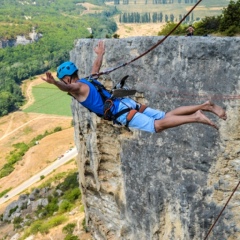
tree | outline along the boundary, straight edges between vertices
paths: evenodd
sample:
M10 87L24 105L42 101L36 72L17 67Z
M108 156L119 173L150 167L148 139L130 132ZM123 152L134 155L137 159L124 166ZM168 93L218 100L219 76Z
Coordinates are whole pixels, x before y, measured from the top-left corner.
M158 18L159 22L162 22L163 20L163 13L161 11L160 14L159 13Z
M165 14L165 22L168 22L168 16L169 15Z
M155 23L157 22L157 13L155 11L152 15L152 22Z
M7 92L0 92L0 116L6 115L7 113L16 109L15 100L14 102L14 97L11 93Z
M176 27L177 23L169 22L164 26L164 27L158 34L158 36L163 35L167 35L171 30L172 32L172 29ZM173 35L180 35L185 34L185 26L180 25L173 33Z
M240 32L240 0L239 0L235 2L231 0L227 8L224 8L222 15L215 17L216 16L210 17L206 17L199 22L195 24L195 34L198 35L204 35L206 34L220 32L225 35L229 36L233 36Z
M192 11L191 16L191 21L194 21L194 15Z
M226 33L228 29L230 29L232 30L231 34L233 34L233 35L238 32L240 32L240 0L239 0L235 2L231 0L227 8L224 8L222 17L221 18L219 30L222 32L226 31Z
M194 25L195 29L195 30L194 34L198 35L202 35L209 34L215 32L217 32L219 28L220 22L220 17L216 17L215 16L211 17L206 17L199 22Z
M182 14L179 14L179 21L181 21L183 17L182 18Z
M73 231L76 226L76 224L74 223L71 223L67 224L67 225L63 227L62 232L66 234L72 234Z

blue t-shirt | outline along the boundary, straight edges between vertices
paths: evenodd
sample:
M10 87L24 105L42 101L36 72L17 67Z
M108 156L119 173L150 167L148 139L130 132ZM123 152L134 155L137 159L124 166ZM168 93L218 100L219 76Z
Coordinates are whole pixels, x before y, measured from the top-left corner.
M89 89L89 94L84 102L80 102L80 104L88 109L93 112L97 114L103 115L104 113L104 103L100 94L94 85L89 81L85 79L81 79L77 81L88 85L90 90ZM117 112L120 100L121 99L114 99L113 102L114 104L112 108L111 109L112 114L116 114ZM102 91L107 98L111 98L111 94L107 91L103 89L102 90ZM97 84L102 85L99 81L95 80L91 80L93 81Z

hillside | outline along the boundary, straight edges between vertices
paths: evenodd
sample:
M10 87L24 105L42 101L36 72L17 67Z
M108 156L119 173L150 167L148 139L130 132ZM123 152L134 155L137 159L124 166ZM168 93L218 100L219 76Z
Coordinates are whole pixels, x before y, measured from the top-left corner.
M19 86L24 79L30 78L35 75L40 74L50 69L55 69L61 63L69 59L69 52L72 48L75 39L92 37L99 38L103 38L107 35L111 36L116 30L116 23L110 18L114 13L114 9L109 6L103 6L100 13L88 14L84 14L86 8L72 0L47 1L43 0L36 1L20 1L14 0L10 1L0 0L0 86L0 117L8 113L17 110L23 104L24 100ZM39 41L29 44L19 44L15 46L1 49L1 41L6 42L10 42L18 36L24 36L29 40L29 33L32 29L33 27L37 33L42 36Z
M0 118L0 149L1 153L0 160L0 168L6 163L6 158L14 148L13 145L20 142L25 142L27 143L37 136L47 131L52 131L55 127L60 127L64 130L53 134L49 135L28 151L20 162L16 165L16 169L8 176L0 179L1 192L6 189L14 187L30 177L35 173L42 169L70 148L74 146L73 135L73 129L71 125L72 117L32 113L25 113L21 111L17 111L6 116ZM35 81L25 81L25 88L24 92L29 100L23 108L34 102L34 100L31 91L32 86L42 83L39 75Z
M6 116L0 118L0 169L5 163L5 159L13 149L13 145L20 142L30 142L35 137L47 131L51 131L57 127L61 127L63 130L54 134L52 134L39 141L39 144L34 146L26 153L21 161L17 163L13 172L9 175L0 179L0 192L17 186L50 164L63 154L70 148L74 146L73 133L73 129L71 125L72 118L62 116L45 114L29 113L25 113L21 111L17 111ZM43 184L56 175L60 173L68 172L72 170L78 170L75 161L71 161L58 169L40 181L33 185L23 193L30 193L34 187L35 188ZM34 81L25 80L22 86L24 94L28 100L22 108L23 110L35 101L31 93L32 87L43 83L39 74ZM52 229L46 236L38 235L37 239L41 240L45 239L49 239L50 236L58 236L60 240L63 238L62 227L68 223L65 224ZM1 228L2 224L0 222L0 236L6 236L9 234L14 234L13 229L13 225L7 225ZM74 215L68 219L71 222L76 222L76 218L80 223L84 219L84 215L83 211L74 210ZM2 214L5 209L13 200L17 200L19 196L17 196L0 206L0 214ZM80 239L89 239L89 235L80 231L83 238Z

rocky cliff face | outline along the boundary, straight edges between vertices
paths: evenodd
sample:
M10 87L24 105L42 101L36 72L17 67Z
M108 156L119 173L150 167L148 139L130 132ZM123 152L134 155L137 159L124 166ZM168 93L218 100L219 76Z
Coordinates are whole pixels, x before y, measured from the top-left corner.
M207 232L226 202L239 180L240 160L239 88L240 72L240 38L170 37L162 44L142 58L128 66L115 71L108 76L103 76L101 80L107 87L111 87L125 75L130 75L128 85L137 89L136 100L158 109L168 111L181 105L199 104L210 98L227 110L228 117L227 121L220 120L211 114L205 114L219 125L219 131L202 124L190 124L167 130L159 134L153 134L137 131L128 132L124 127L119 127L98 118L93 114L84 109L73 99L72 106L75 130L75 140L79 153L77 160L80 174L80 183L83 195L87 220L94 239L153 240L157 239L168 240L195 240L204 239ZM162 38L160 37L140 37L136 38L105 40L106 51L102 69L111 68L130 60L144 52ZM240 235L240 188L233 197L211 233L209 239L239 239ZM75 47L71 53L71 60L77 64L81 78L89 75L95 56L92 48L97 44L97 40L82 39L75 42Z
M38 33L36 33L34 28L33 27L33 31L29 33L29 37L27 39L25 35L20 35L16 36L16 39L6 40L0 39L0 48L13 47L19 45L25 45L38 41L42 36L42 34Z

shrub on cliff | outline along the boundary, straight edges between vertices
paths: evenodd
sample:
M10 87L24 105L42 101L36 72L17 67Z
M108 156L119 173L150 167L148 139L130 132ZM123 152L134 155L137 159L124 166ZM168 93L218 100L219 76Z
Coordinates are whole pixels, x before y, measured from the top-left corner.
M210 34L218 31L220 23L221 18L219 17L221 16L214 17L216 16L211 16L213 17L206 17L201 21L194 24L195 30L194 34L197 35L201 35Z
M71 204L68 200L64 200L60 203L59 208L59 213L63 213L69 211L70 211L73 206L73 204Z
M81 203L78 201L80 194L78 179L78 173L70 171L67 175L62 173L59 174L50 180L54 185L58 184L58 189L62 189L64 193L59 195L59 190L49 189L47 194L46 189L43 192L39 187L36 197L35 202L47 196L48 204L44 206L42 205L38 205L38 209L34 212L33 212L28 216L21 216L24 220L23 228L25 228L23 236L20 239L22 240L31 235L34 235L38 233L44 234L48 233L50 229L65 222L68 218L65 212L69 211L78 204ZM74 229L76 224L70 224L65 226L63 232L68 235L63 239L69 239L74 240L78 238L70 233L71 229ZM19 218L16 218L15 222L16 228L20 227L19 222ZM45 194L43 195L39 194L42 192ZM63 181L60 184L59 181Z
M49 228L50 229L63 223L69 219L65 216L56 216L52 217L47 220L38 220L36 221L28 228L20 239L23 240L27 238L28 236L37 234L39 232L43 234L45 234L49 232Z
M238 33L240 33L240 0L236 1L236 2L231 0L229 3L228 7L223 9L223 14L221 17L220 25L219 30L227 35L232 36Z
M229 3L228 7L223 9L222 15L215 17L206 17L199 22L194 24L195 30L195 34L198 35L203 35L211 33L220 33L223 35L229 36L233 36L240 33L240 0L236 1L236 2L231 0Z
M177 24L178 23L168 22L161 31L158 32L158 36L165 35L167 35ZM184 25L180 25L173 33L173 35L181 35L185 34L186 24L182 24Z
M219 33L226 36L233 36L240 33L240 0L235 1L237 2L231 0L229 3L228 7L223 9L222 15L218 16L212 16L203 18L202 20L193 24L194 28L195 28L194 35L200 35L200 36L209 34L214 33ZM168 22L164 28L157 34L159 35L166 35L178 24L176 23ZM185 25L187 24L181 24L173 33L173 35L185 35L187 26Z

